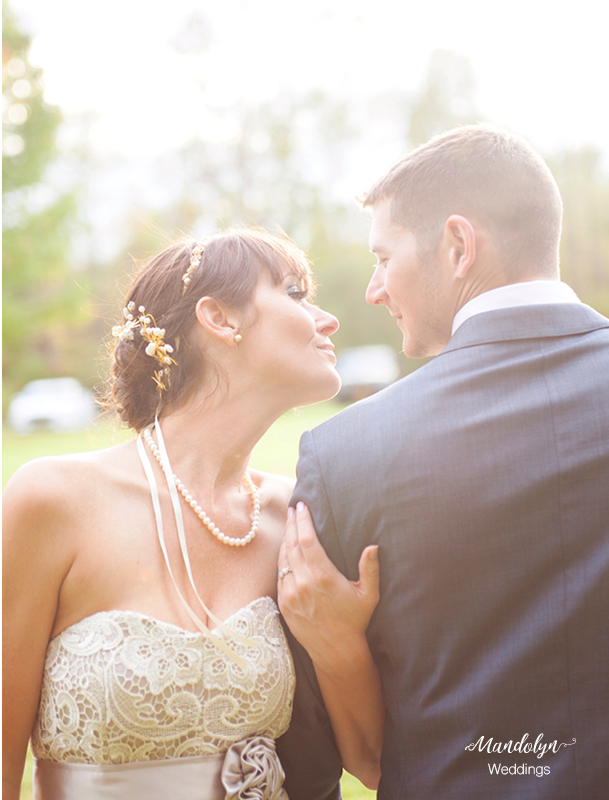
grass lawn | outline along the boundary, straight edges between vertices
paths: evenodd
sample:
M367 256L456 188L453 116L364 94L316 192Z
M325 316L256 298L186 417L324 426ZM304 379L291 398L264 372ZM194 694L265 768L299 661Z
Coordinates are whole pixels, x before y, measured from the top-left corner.
M3 486L9 480L15 470L23 463L36 457L86 451L108 447L128 440L133 437L132 433L120 429L107 422L101 422L90 427L86 432L75 434L55 434L44 431L27 436L18 436L6 431L3 436ZM341 406L328 402L290 412L279 419L266 434L256 448L252 458L252 466L261 470L294 476L298 452L298 442L302 433L320 423L340 410ZM369 800L376 794L367 790L352 776L345 774L342 781L344 800ZM21 800L31 800L31 760L29 754L21 792Z
M108 419L91 425L82 433L57 434L44 430L25 436L17 435L7 430L3 430L3 487L16 469L24 463L38 457L88 451L112 446L134 438L133 432L122 429ZM298 443L302 433L329 418L345 406L330 401L288 412L278 419L255 448L251 463L252 467L265 471L294 476L298 453Z

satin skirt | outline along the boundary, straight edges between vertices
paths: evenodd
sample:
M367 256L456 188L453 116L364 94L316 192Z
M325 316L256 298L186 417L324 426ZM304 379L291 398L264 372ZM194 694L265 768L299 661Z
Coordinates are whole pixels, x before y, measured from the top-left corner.
M264 800L290 800L282 787L285 776L275 750L275 743L266 737L256 736L233 744L226 753L204 757L192 757L103 765L34 760L33 787L34 800L243 800L254 797Z

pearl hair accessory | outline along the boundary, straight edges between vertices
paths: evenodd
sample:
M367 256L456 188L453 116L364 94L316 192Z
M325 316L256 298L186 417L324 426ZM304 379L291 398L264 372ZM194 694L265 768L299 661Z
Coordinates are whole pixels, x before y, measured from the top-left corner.
M258 530L260 513L260 506L259 491L251 479L247 471L244 476L243 481L247 487L252 501L251 527L247 535L241 538L231 537L221 532L174 473L172 477L176 487L186 502L213 536L223 543L229 546L245 546L254 539ZM144 438L159 465L164 469L161 454L152 437L151 428L146 428L143 432Z
M187 270L182 276L182 280L184 284L182 291L183 296L191 282L191 277L193 272L199 265L201 261L203 252L208 242L207 237L196 244L191 254L190 264Z
M163 341L167 330L157 327L153 316L147 313L143 304L138 307L139 316L134 315L135 303L131 300L123 310L125 321L123 325L117 325L112 328L112 335L120 340L134 341L134 330L139 329L141 336L148 343L145 349L145 353L155 359L160 366L153 376L160 393L169 389L170 385L170 375L171 365L178 364L171 355L174 351L173 347Z
M135 303L131 300L123 310L123 316L125 320L124 325L115 325L112 329L112 335L120 340L118 341L127 340L132 341L134 338L134 329L139 326L139 319L134 318Z

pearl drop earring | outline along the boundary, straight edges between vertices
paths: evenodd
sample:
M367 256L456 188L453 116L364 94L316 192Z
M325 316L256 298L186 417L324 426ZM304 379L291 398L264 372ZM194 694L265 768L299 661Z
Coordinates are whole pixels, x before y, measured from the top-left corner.
M240 334L236 334L234 338L234 340L237 344L241 342L242 340L242 335Z

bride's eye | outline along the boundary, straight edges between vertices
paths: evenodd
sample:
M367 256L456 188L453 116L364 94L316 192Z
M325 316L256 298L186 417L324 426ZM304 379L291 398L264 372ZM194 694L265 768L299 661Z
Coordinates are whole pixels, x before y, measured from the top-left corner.
M309 293L308 290L303 290L298 285L294 284L289 286L286 291L287 294L294 299L300 301L306 299Z

